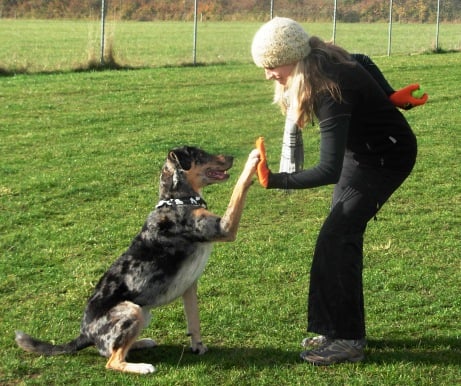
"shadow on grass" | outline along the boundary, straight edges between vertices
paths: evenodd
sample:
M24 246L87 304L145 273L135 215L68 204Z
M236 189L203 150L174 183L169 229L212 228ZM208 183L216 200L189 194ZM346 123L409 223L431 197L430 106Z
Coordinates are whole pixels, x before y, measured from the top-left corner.
M461 362L461 339L449 338L426 339L377 340L371 340L368 342L367 355L367 362L371 362L380 364L403 363L401 362L435 365L459 365Z
M122 65L112 61L102 63L92 60L86 64L65 70L55 70L31 71L26 67L19 67L10 69L0 66L0 77L13 77L19 75L51 75L71 73L97 72L108 71L114 71L137 70L159 68L177 68L196 67L219 66L223 66L228 64L232 64L232 62L220 62L220 61L205 63L200 62L196 63L183 62L176 65L171 65L169 64L161 66L138 66Z
M188 347L169 345L161 345L155 348L130 352L128 361L152 363L154 366L160 364L176 367L193 365L197 363L203 363L225 369L229 368L266 368L277 366L290 365L301 362L299 355L302 350L293 351L270 347L262 348L236 347L209 347L209 352L201 356L191 353ZM459 365L461 361L461 353L460 340L447 338L448 339L420 340L392 340L378 341L372 340L368 342L364 364L385 364L405 363L446 366L451 365Z
M297 362L299 357L299 352L287 351L275 348L221 347L209 347L209 351L203 355L198 355L191 352L188 346L160 345L152 349L132 351L126 360L136 362L146 362L155 365L164 365L168 367L174 367L191 366L202 363L208 366L217 367L223 369L240 368L244 369L250 367L265 368L280 365L291 364Z
M169 371L173 369L189 369L199 368L208 371L224 371L229 370L254 371L270 369L291 369L295 366L307 366L299 359L299 353L303 350L289 350L272 347L211 347L205 355L196 355L190 352L189 347L178 345L161 345L151 349L132 351L128 357L128 361L136 363L150 363L161 372ZM364 361L353 365L362 368L372 366L376 367L413 366L423 366L442 369L450 367L458 367L461 362L461 348L459 339L442 338L422 341L417 339L387 340L371 340L366 351L366 357ZM0 385L19 384L19 380L39 378L44 370L43 363L36 364L29 354L24 353L24 358L18 367L9 370L9 374L2 380L0 370ZM71 362L83 368L98 368L103 372L107 359L100 356L95 348L89 348L78 353ZM60 368L69 365L69 360L62 357L54 357L46 359L48 369ZM352 364L345 364L339 366L352 366ZM75 371L71 369L67 373Z

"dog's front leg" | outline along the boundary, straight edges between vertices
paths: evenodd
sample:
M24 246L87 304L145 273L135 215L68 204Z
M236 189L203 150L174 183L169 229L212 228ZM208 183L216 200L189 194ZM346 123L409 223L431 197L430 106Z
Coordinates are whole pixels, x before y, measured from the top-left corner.
M259 153L257 150L253 150L250 154L243 170L235 186L229 203L226 211L221 220L220 225L223 236L219 241L235 241L245 202L246 196L249 189L252 184L252 179L256 171L256 167L259 161Z
M200 324L198 304L197 291L197 281L195 281L185 292L183 295L183 300L185 313L187 321L188 334L191 338L191 350L195 353L200 354L204 354L208 349L202 342L200 331Z

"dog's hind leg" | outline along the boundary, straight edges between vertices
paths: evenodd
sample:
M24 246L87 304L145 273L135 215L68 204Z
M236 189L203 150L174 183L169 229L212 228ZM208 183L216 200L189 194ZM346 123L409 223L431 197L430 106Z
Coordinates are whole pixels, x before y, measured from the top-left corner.
M148 338L144 338L136 341L131 345L130 351L132 350L136 350L152 348L157 347L157 343L152 339ZM144 320L144 328L147 327L151 319L151 315L150 308L148 307L143 307L142 309Z
M106 365L106 369L143 374L147 374L155 371L154 367L150 364L142 363L128 363L125 359L128 352L135 342L145 324L144 314L141 307L133 303L127 301L116 306L109 312L108 317L107 324L100 326L102 330L107 331L98 338L102 345L106 345L107 351L107 345L111 346L109 355L109 359Z
M198 304L197 293L197 280L187 289L183 295L184 308L187 320L188 334L191 338L191 350L195 353L200 354L204 354L208 350L206 346L202 342L200 331L200 324Z
M143 338L145 339L141 339L134 342L130 348L130 350L138 350L152 348L157 347L157 343L152 339L148 338Z
M128 372L142 374L147 374L152 373L156 370L153 365L144 363L134 363L126 362L125 358L130 347L121 347L115 350L114 350L106 365L107 369L115 370L124 372Z

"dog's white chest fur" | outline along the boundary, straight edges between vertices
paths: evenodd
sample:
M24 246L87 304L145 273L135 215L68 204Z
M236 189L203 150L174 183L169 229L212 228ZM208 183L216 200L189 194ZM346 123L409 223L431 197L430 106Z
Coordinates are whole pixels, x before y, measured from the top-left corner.
M208 242L206 243L198 243L195 253L189 257L184 262L169 284L166 293L160 295L156 301L156 305L168 304L178 297L182 296L184 293L202 274L213 248L213 243Z

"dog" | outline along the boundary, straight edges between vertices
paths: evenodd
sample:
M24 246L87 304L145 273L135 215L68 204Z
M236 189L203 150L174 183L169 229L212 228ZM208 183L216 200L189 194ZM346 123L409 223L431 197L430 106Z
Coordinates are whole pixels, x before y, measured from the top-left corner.
M191 351L202 355L208 348L202 343L197 298L197 282L204 269L215 242L235 241L247 193L255 173L258 156L252 152L235 186L225 214L221 217L210 212L202 196L202 187L226 181L229 177L228 171L233 165L233 156L212 155L196 147L184 146L170 150L160 176L158 203L129 247L110 267L97 284L87 303L83 316L79 336L68 343L56 345L38 340L20 331L16 331L16 342L23 350L44 355L53 355L73 353L90 346L96 346L100 354L108 358L106 369L142 374L155 372L154 365L143 363L130 363L125 360L129 350L155 347L156 343L151 339L137 340L143 328L147 326L151 317L150 309L170 303L182 295L187 322L188 334L191 338Z

